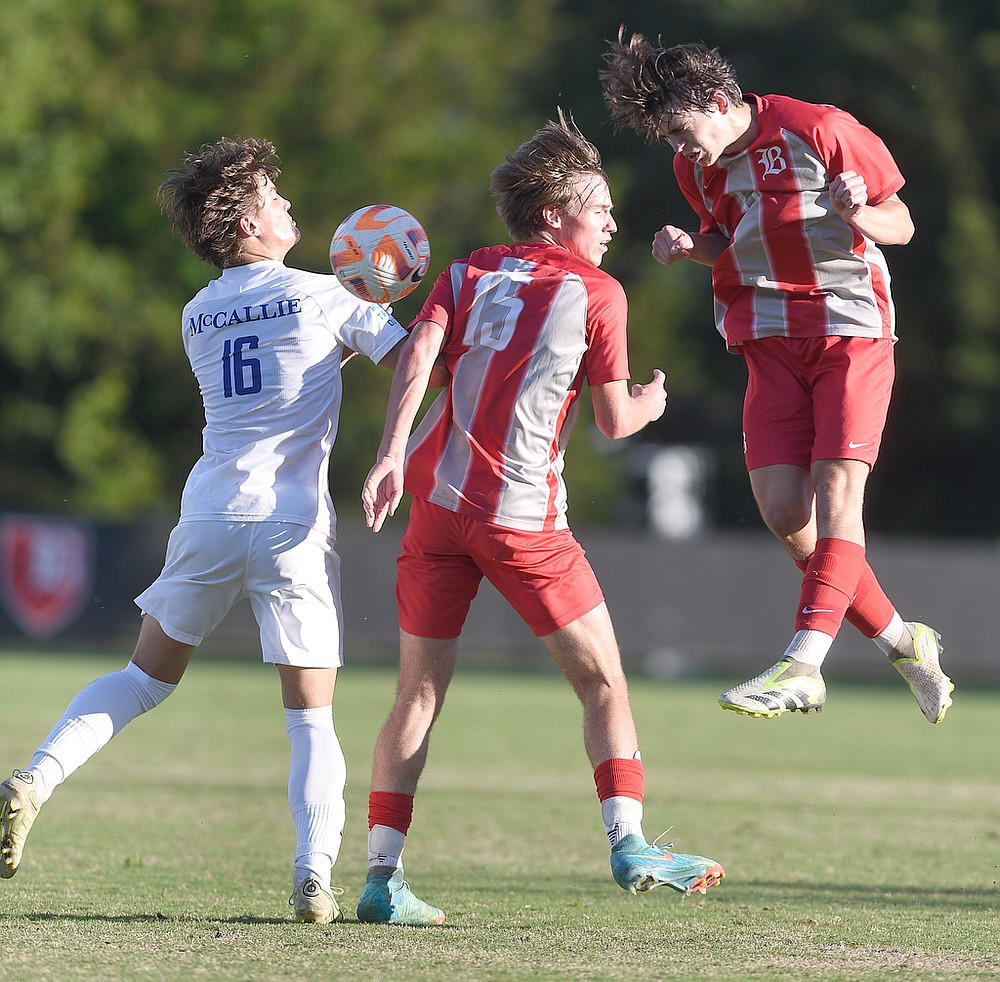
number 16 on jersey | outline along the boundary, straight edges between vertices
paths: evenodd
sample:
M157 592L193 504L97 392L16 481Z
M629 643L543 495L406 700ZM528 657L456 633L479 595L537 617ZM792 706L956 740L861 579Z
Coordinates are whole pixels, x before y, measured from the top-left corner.
M244 355L245 351L258 349L260 337L252 335L225 340L222 358L223 368L223 392L226 399L236 395L240 396L258 393L262 390L262 375L260 358Z

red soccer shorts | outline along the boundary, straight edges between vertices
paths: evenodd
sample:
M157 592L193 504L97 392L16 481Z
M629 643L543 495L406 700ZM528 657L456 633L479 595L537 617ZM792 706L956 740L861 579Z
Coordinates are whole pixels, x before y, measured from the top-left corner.
M605 598L583 549L569 529L547 532L513 530L464 516L414 497L397 564L397 603L400 629L418 637L449 639L459 636L483 576L487 577L538 637L553 633L597 607Z
M797 339L778 337L748 341L741 345L749 373L743 413L744 451L748 470L775 464L792 464L808 470L813 461L824 459L849 459L862 461L872 467L877 459L895 375L891 340L833 336Z

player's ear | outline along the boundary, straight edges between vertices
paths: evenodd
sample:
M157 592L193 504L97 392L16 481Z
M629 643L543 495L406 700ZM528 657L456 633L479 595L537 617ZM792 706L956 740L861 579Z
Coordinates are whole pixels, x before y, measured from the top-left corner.
M542 209L542 217L544 225L548 228L555 229L561 228L561 224L562 214L561 210L553 206L548 206Z
M245 238L256 236L259 228L255 219L253 216L244 215L240 219L237 228L237 233L238 237Z
M721 90L716 90L712 96L712 102L721 114L725 114L732 109L733 103L726 93Z

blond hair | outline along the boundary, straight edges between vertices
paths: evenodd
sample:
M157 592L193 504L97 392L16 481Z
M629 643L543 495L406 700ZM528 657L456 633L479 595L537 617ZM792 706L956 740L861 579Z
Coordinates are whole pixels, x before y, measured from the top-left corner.
M543 210L547 208L563 209L569 206L578 190L578 177L585 175L595 175L606 179L599 150L580 133L571 115L557 108L558 121L549 121L512 153L506 153L504 162L496 167L491 176L490 189L496 200L496 209L508 232L515 241L529 241L544 227Z

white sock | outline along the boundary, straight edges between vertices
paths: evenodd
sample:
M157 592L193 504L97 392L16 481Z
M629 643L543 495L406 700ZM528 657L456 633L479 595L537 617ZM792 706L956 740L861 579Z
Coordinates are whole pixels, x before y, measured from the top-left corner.
M833 643L833 637L823 632L815 630L801 630L796 632L784 654L783 658L792 658L799 662L813 667L817 669L821 666Z
M643 837L642 825L643 807L642 802L628 796L613 796L601 802L602 819L606 833L612 848L623 838L631 833Z
M291 750L288 785L288 799L295 830L294 878L296 883L312 875L329 890L332 867L339 854L345 821L344 789L346 781L346 763L334 726L331 706L298 710L284 709L284 717Z
M873 639L882 651L889 657L894 659L901 655L900 646L904 638L909 638L909 633L899 613L896 612L888 625L882 633Z
M368 836L368 863L369 869L380 866L396 868L401 867L401 860L406 838L405 834L391 827L376 824L370 830Z
M108 674L93 681L74 697L59 720L36 752L28 769L35 773L38 785L37 798L39 804L47 800L57 786L103 747L131 721L163 702L175 690L176 685L153 679L131 661L120 671Z

